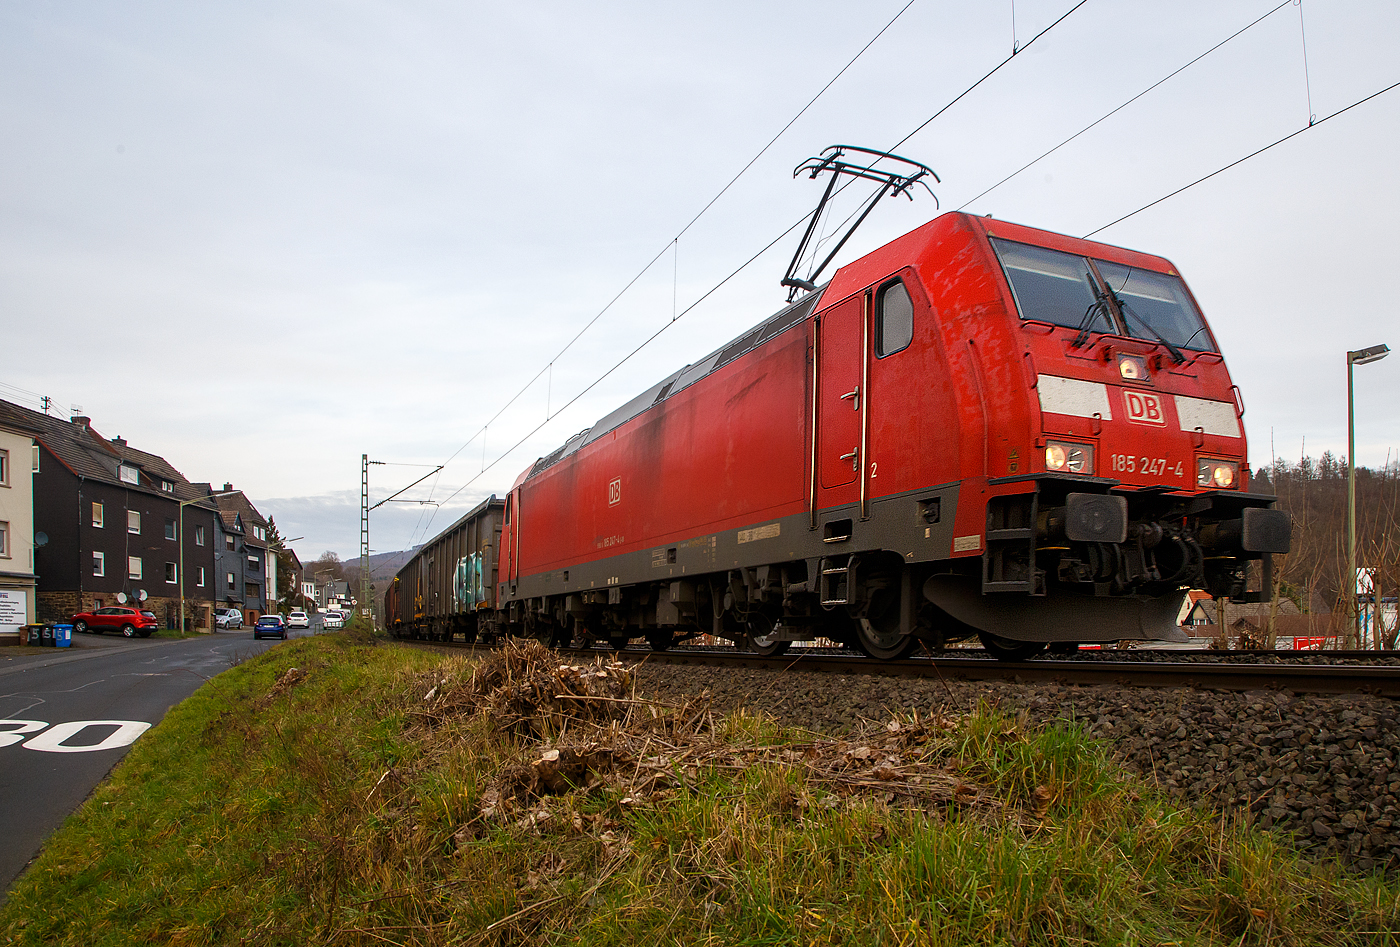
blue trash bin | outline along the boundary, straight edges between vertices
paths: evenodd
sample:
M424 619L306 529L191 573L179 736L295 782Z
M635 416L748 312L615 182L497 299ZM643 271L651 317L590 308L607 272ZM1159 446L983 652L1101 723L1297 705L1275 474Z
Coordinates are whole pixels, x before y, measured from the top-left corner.
M70 647L71 645L73 626L67 623L57 623L53 625L54 633L54 646L64 648Z

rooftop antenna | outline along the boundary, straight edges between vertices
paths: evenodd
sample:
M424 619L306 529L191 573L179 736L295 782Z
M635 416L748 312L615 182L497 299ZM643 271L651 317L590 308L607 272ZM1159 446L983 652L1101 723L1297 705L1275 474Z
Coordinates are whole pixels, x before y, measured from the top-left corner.
M82 406L78 404L70 404L70 419L81 415L83 410Z
M941 179L927 165L890 153L854 146L837 144L827 147L820 155L808 158L793 171L794 178L806 171L811 180L826 172L831 172L831 178L781 282L782 286L789 288L788 301L793 301L799 289L809 292L815 291L817 278L885 195L903 195L912 200L911 188L916 184L925 188L938 206L938 201L924 178L929 177L941 184ZM803 278L796 277L796 272L809 247L814 233L842 175L874 182L880 185L859 216L840 238L833 250ZM895 170L876 169L875 165L883 161L897 162L898 166ZM846 160L849 152L855 160Z

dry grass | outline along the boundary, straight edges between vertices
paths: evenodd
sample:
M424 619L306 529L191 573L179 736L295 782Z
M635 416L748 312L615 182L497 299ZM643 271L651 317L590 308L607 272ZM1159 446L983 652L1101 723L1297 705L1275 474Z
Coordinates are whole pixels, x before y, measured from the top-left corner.
M322 635L279 648L222 676L169 715L57 838L0 912L0 939L37 944L864 944L1391 943L1400 913L1394 884L1300 863L1273 839L1205 812L1182 810L1118 772L1104 753L1071 728L1034 729L985 707L965 718L910 716L846 739L784 729L760 714L713 715L703 703L650 700L617 663L567 665L534 643L503 650L478 663Z

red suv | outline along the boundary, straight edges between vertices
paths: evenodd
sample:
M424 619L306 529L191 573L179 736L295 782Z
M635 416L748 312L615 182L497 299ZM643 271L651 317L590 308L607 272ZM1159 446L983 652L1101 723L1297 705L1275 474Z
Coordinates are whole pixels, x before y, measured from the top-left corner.
M98 609L94 612L77 614L72 619L74 630L78 632L92 631L100 634L110 629L118 630L126 637L148 637L160 626L153 613L123 606L112 606Z

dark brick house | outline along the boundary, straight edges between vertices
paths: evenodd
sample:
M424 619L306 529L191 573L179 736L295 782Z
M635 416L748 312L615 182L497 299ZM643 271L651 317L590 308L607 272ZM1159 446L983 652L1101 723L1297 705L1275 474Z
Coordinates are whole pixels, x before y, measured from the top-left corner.
M0 423L32 435L39 450L38 470L34 474L34 529L47 535L49 542L35 550L37 620L65 620L77 612L125 601L139 602L169 628L177 624L181 574L184 570L184 594L192 628L206 623L212 600L214 518L217 510L162 457L129 447L123 438L103 438L84 416L65 421L0 400ZM183 517L185 561L181 569L178 530Z
M245 623L253 624L261 614L275 610L273 589L269 587L270 571L268 540L269 523L241 491L236 491L229 482L217 490L210 484L201 483L193 486L213 498L219 509L216 525L218 533L215 552L216 594L220 607L233 607L243 610Z

